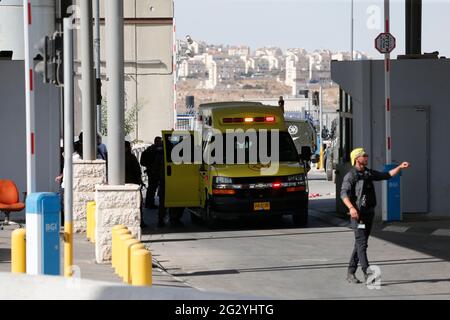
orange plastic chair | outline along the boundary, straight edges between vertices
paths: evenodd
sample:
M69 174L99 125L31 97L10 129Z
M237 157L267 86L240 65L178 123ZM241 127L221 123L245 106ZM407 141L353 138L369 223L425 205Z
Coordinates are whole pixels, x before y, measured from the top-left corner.
M22 228L21 224L10 221L10 212L19 212L25 209L25 204L19 201L19 192L14 182L10 180L0 180L0 212L5 213L5 218L4 222L0 223L0 230L4 230L4 226L17 225Z

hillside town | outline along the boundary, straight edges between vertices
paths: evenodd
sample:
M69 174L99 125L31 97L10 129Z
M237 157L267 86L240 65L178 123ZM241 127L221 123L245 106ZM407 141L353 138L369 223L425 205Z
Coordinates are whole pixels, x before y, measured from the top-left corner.
M250 98L259 99L268 99L280 96L291 98L303 98L308 96L307 92L323 87L325 94L326 106L333 108L338 104L338 88L332 83L330 66L332 60L343 61L352 59L350 52L333 52L329 50L317 50L310 52L301 48L283 50L277 47L266 47L253 50L248 46L213 45L202 41L194 41L188 35L187 40L177 40L178 54L177 109L182 111L186 95L195 96L198 103L219 100L246 100ZM354 51L353 60L365 60L370 59L365 53Z

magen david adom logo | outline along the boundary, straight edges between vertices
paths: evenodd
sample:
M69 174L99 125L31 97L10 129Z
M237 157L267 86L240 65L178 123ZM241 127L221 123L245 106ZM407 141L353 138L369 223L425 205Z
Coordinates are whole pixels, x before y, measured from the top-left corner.
M288 130L289 134L294 135L298 133L298 127L296 125L293 125L289 126Z

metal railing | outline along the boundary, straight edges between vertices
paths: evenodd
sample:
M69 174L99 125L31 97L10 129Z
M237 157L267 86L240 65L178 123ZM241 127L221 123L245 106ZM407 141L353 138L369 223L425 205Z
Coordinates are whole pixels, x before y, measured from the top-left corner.
M177 121L175 125L175 129L178 130L195 130L196 124L196 115L194 114L181 114L177 116Z

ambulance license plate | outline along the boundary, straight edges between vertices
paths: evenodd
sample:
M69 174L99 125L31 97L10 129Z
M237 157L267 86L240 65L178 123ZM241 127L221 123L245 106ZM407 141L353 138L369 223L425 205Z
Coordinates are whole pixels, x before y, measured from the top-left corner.
M254 210L257 211L269 211L270 209L270 202L256 202L258 203L254 203Z

